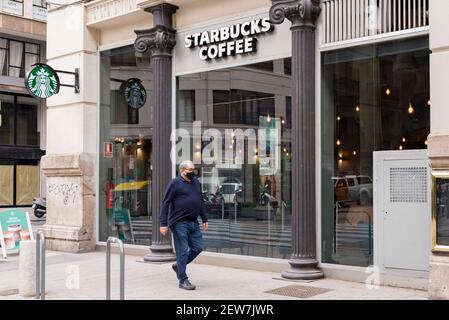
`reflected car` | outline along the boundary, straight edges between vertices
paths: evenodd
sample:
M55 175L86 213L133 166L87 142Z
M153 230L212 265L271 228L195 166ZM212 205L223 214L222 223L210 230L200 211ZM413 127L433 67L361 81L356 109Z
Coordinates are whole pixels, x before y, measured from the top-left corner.
M348 176L333 177L334 184L335 200L339 202L356 202L361 205L368 205L372 203L373 197L373 185L371 177L362 175L346 175Z
M234 199L235 195L237 192L241 193L242 187L243 189L242 183L236 182L225 182L220 185L220 189L225 203L234 203Z

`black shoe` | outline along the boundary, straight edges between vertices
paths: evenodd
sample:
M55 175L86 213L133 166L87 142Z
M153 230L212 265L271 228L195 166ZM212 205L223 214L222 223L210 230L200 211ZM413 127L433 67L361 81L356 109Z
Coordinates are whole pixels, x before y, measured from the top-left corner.
M179 288L181 288L187 290L195 290L196 286L192 285L189 281L188 279L185 280L179 283Z
M175 264L172 264L172 268L177 275L178 273L178 268L177 263L173 263Z

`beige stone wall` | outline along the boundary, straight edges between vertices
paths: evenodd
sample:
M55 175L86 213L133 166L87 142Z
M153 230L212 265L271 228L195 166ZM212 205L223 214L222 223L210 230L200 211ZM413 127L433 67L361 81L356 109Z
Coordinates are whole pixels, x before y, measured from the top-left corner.
M446 34L449 27L449 19L447 19L447 13L449 10L449 1L445 0L432 0L430 3L430 49L432 52L430 59L430 78L431 108L431 133L429 137L429 157L433 172L449 169L449 109L447 105L449 101L449 92L447 88L449 80L449 38ZM436 299L449 299L449 255L435 253L431 255L430 263L431 267L429 283L429 297Z
M24 18L0 13L0 27L4 33L10 33L15 34L20 36L31 37L41 40L45 40L46 34L46 23L38 21L26 19Z
M212 21L232 16L240 15L265 8L269 8L271 4L271 0L212 0L176 0L168 2L180 6L174 18L174 26L179 31ZM107 46L124 42L132 42L135 38L134 30L151 28L153 24L152 15L142 10L138 11L131 11L127 14L100 21L91 25L91 28L99 30L100 36L99 44L102 46ZM145 7L151 5L162 2L163 1L138 1L137 6Z
M60 8L49 12L48 19L47 57L49 63L53 68L72 72L79 67L80 92L76 94L73 88L61 87L60 93L47 99L47 154L42 159L41 166L46 177L47 213L47 221L44 229L49 249L73 252L80 252L94 250L96 241L95 222L96 166L98 143L98 111L97 107L98 89L98 61L97 50L98 44L97 31L86 27L84 3ZM60 73L61 83L74 84L74 76Z

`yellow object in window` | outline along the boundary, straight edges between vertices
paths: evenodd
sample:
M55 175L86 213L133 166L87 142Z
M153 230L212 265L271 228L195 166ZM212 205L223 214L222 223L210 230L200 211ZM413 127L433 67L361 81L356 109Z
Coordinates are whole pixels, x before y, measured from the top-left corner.
M115 188L114 191L124 191L139 190L143 188L149 184L149 181L147 180L145 181L127 182L118 184Z

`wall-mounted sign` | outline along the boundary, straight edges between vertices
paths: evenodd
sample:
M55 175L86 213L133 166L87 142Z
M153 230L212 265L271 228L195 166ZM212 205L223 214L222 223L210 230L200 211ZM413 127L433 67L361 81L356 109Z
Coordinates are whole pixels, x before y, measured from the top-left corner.
M190 48L199 47L199 55L202 60L220 59L225 57L256 52L257 48L257 39L253 36L260 34L268 33L274 30L274 26L270 22L269 18L263 18L246 22L211 30L188 35L185 38L185 47Z
M139 109L144 106L146 101L147 95L146 91L142 84L142 80L135 78L130 78L121 85L125 87L121 89L123 93L126 102L129 107L133 109Z
M25 85L31 95L40 98L48 98L55 94L59 93L60 83L58 75L54 69L49 66L45 64L36 64L27 74L25 78Z
M113 156L113 143L111 142L104 142L104 157L107 158L112 158Z

